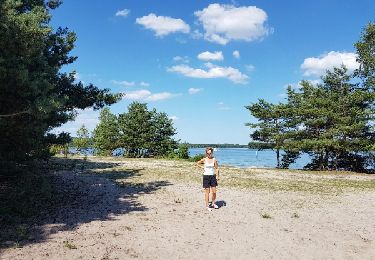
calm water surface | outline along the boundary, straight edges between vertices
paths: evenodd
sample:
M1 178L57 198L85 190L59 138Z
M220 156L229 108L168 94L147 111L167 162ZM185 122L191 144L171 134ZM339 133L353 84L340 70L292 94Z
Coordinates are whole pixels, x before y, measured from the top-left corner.
M228 165L240 167L276 167L277 164L275 151L269 150L263 150L259 151L255 149L239 148L217 148L214 152L215 157L221 165ZM310 162L310 158L307 154L303 154L296 162L289 167L293 169L298 169L303 168L303 166ZM199 154L205 154L205 148L189 148L189 155L192 156Z

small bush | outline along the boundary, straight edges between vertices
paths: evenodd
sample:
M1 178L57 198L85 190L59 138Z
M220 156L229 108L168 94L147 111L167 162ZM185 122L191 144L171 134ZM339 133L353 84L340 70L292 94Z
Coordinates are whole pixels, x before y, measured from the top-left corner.
M183 143L184 144L180 144L178 147L177 153L177 157L180 159L189 159L189 148L187 144Z
M64 242L64 247L67 247L69 249L77 249L77 247L75 245L68 241L64 241L63 244Z
M194 156L189 158L188 161L192 162L196 162L202 159L203 157L204 159L204 155L202 154L198 154Z
M262 218L269 219L271 219L272 218L270 214L266 213L261 213Z

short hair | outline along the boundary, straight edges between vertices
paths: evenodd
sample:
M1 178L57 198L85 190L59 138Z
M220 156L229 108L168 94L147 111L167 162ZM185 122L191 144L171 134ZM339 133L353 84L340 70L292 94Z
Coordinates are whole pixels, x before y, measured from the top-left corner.
M205 150L206 155L208 151L211 150L211 154L212 153L214 149L211 147L207 147Z

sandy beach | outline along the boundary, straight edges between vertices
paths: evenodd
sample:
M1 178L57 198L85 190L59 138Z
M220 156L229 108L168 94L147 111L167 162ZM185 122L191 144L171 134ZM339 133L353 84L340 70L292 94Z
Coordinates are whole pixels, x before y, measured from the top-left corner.
M317 173L266 169L242 169L231 167L221 167L221 179L219 183L217 203L221 208L209 212L204 208L200 171L192 162L148 159L127 159L90 157L85 164L82 159L67 160L75 163L71 170L54 170L50 174L55 186L61 188L61 204L32 226L32 238L21 241L21 245L14 246L14 241L7 241L1 246L0 259L203 259L375 259L375 175L332 172Z

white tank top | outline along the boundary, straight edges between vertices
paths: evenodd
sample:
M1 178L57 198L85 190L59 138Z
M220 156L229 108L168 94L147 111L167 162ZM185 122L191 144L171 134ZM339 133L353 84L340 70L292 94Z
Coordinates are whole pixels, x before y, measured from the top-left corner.
M204 163L204 171L203 175L214 175L215 173L214 162L215 164L215 158L212 158L212 162L209 163L207 158L205 158Z

